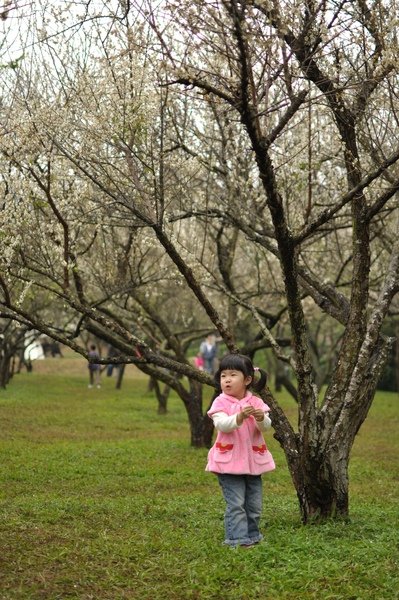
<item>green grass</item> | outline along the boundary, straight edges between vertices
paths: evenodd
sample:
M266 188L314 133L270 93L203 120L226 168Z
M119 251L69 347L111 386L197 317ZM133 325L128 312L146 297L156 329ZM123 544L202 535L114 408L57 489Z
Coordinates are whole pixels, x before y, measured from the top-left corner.
M207 451L189 448L189 433L183 404L172 395L167 416L157 416L155 398L146 391L146 380L129 378L119 392L114 389L114 380L106 379L101 390L88 390L84 377L34 373L18 375L5 392L0 392L1 508L0 535L0 596L1 600L40 599L120 600L125 599L160 600L197 599L208 600L393 600L399 598L398 551L398 436L399 404L397 394L379 394L354 446L350 469L351 485L351 522L329 522L321 526L301 526L295 495L281 450L273 439L269 442L279 468L264 477L264 508L262 524L266 542L249 551L235 551L222 546L224 506L215 476L204 472ZM281 396L282 403L291 411L294 403Z

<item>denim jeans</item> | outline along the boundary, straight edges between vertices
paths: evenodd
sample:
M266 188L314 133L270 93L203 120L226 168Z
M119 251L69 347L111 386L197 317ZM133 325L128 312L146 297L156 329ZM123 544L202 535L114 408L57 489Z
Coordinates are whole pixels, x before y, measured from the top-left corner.
M218 474L218 478L226 504L226 508L224 520L225 528L225 539L224 543L231 546L245 545L259 542L263 537L259 530L259 524L262 507L262 480L260 475L242 475Z

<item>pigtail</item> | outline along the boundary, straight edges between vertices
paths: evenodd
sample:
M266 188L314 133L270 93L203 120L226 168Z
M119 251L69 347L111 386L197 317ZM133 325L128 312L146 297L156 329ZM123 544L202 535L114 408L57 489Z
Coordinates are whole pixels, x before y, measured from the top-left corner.
M263 369L256 367L254 369L255 376L260 375L256 379L254 378L251 384L252 389L256 392L261 392L265 387L267 383L267 374Z

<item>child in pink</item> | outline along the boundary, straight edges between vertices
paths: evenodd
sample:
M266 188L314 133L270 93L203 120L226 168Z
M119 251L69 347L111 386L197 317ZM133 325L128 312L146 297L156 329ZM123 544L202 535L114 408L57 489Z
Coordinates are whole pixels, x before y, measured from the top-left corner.
M248 548L260 542L263 537L259 530L259 524L262 507L262 473L273 470L275 466L272 455L268 450L262 433L270 428L269 407L258 397L254 395L247 389L251 386L259 392L266 386L267 375L262 369L256 369L260 376L258 381L254 384L255 370L250 359L244 355L230 354L223 358L215 378L222 392L213 402L208 414L212 418L218 434L215 443L209 452L206 470L216 473L226 502L225 523L225 544L234 547L240 546Z
M200 370L204 370L204 360L201 354L199 352L194 359L194 366Z

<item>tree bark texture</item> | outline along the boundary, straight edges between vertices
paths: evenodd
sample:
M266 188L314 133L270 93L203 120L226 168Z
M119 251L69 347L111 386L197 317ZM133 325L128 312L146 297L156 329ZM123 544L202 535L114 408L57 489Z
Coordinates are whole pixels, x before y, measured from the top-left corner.
M8 383L10 379L10 372L11 358L13 357L9 356L6 352L4 352L1 357L0 362L0 387L4 389L6 388Z
M347 518L349 514L349 490L348 467L350 452L356 435L366 417L374 397L376 386L390 350L394 342L393 338L385 341L381 340L371 356L367 368L367 376L358 379L357 384L347 396L336 421L332 423L327 414L321 410L318 412L316 426L312 432L312 444L305 447L299 435L297 439L297 452L286 452L286 457L298 498L302 520L305 523L324 520L328 518ZM336 401L340 404L341 394L338 390ZM276 438L281 437L281 432L276 432ZM284 449L288 449L287 444Z

